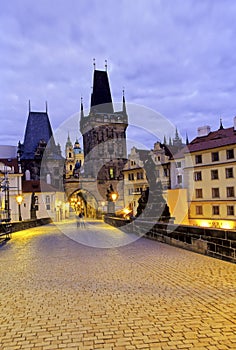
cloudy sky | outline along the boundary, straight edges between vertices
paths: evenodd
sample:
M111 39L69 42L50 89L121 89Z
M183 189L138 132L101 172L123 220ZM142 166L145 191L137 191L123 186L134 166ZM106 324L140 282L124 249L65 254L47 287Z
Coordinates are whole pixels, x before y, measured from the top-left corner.
M126 101L131 104L141 105L160 113L172 124L178 128L182 136L188 133L190 139L195 138L197 127L208 124L214 130L219 127L219 120L222 116L224 127L231 127L236 113L236 20L236 0L176 0L43 0L39 1L23 0L0 0L0 74L1 78L0 97L0 113L1 119L0 144L17 144L18 140L22 141L28 113L28 102L30 98L32 110L40 111L45 109L45 101L48 101L49 115L54 131L80 109L80 96L83 96L85 108L89 107L92 82L93 58L96 58L96 69L104 69L104 60L108 59L108 69L113 99L116 103L121 100L123 87L125 87ZM159 126L152 117L146 124L148 131Z

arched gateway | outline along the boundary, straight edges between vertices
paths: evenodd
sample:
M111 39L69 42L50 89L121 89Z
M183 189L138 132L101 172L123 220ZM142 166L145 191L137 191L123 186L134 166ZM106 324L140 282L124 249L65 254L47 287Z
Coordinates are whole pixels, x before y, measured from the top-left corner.
M71 210L76 214L80 214L78 213L83 212L86 217L93 218L97 218L99 215L99 209L98 203L96 199L93 194L90 193L90 192L83 189L80 189L75 191L70 195L68 199L70 206Z

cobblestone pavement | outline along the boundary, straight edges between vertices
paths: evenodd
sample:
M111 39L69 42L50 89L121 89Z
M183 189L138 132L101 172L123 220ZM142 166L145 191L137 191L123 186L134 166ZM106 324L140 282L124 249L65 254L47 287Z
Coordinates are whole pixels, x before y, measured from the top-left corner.
M156 349L167 350L184 349L211 350L236 349L236 265L197 254L142 238L131 244L118 248L107 249L90 247L77 243L60 232L56 226L49 225L15 233L10 241L0 246L0 277L1 281L0 298L0 328L1 350L14 349L117 349ZM110 227L105 229L107 235L120 235L119 231ZM98 223L96 233L102 235L104 226Z

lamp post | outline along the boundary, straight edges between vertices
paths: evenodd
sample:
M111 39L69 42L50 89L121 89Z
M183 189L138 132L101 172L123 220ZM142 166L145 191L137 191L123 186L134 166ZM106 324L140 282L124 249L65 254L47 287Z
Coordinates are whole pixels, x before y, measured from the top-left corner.
M115 201L116 201L118 197L118 193L115 191L114 190L112 185L110 185L110 187L107 191L108 208L106 209L108 209L108 213L113 214L115 214Z
M23 199L22 195L19 194L16 196L16 200L18 204L19 219L19 221L22 221L21 210L21 204L23 200Z

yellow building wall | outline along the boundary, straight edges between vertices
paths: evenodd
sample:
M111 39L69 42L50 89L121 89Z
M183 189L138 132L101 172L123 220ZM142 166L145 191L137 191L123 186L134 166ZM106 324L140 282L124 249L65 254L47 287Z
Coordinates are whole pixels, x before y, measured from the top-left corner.
M188 215L188 210L187 193L187 189L168 189L165 195L164 196L168 204L170 211L172 217L174 217L174 223L177 224L183 224L187 225L189 224Z

